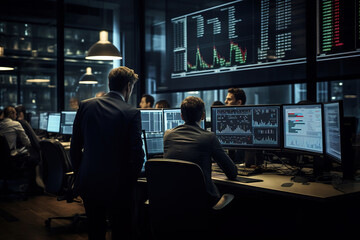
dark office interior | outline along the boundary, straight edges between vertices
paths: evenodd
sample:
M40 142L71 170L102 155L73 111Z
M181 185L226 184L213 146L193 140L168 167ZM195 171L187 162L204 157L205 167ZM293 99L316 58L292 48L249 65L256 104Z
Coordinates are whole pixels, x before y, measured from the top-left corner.
M251 151L252 167L260 171L245 176L256 180L247 182L228 181L217 165L213 167L213 180L221 194L233 194L234 200L211 216L212 228L202 229L201 238L229 239L251 237L262 239L271 237L279 239L340 237L344 239L357 233L360 222L360 120L360 0L150 0L32 0L2 0L0 10L0 108L23 105L26 109L29 123L41 140L56 139L63 143L65 154L70 150L71 133L64 130L53 131L39 123L41 117L59 116L76 111L71 102L75 99L82 101L93 97L100 92L108 92L108 75L111 69L125 65L139 74L139 80L135 85L129 104L138 108L143 94L151 94L156 101L167 100L174 111L142 111L142 117L160 113L165 130L177 125L166 125L166 114L180 114L180 104L187 96L196 96L204 101L206 115L201 127L215 132L225 150L239 168L244 165L230 153L238 150ZM6 192L0 197L0 239L87 239L86 219L81 199L67 200L40 190L24 197ZM273 111L276 124L276 143L235 144L222 134L223 129L217 124L222 115L245 111ZM298 110L295 106L300 102L306 102L301 111L321 110L321 150L290 147L291 134L286 136L291 120L286 115ZM148 189L145 172L138 179L138 223L138 239L157 239L149 210ZM96 60L86 59L91 46L99 40L99 32L106 30L108 39L120 52L122 59L112 60ZM331 110L339 105L338 118L341 135L336 142L341 148L341 155L332 155L326 127L333 116ZM163 157L162 136L143 126L146 143L147 159ZM242 88L246 93L246 104L243 108L211 107L214 101L224 102L231 87ZM9 180L9 188L18 189L24 186L18 180ZM70 216L78 214L75 222L62 219L48 219L57 216ZM81 81L90 70L93 82ZM252 127L259 132L265 130L253 123ZM109 229L106 239L112 239ZM5 181L0 177L1 188Z

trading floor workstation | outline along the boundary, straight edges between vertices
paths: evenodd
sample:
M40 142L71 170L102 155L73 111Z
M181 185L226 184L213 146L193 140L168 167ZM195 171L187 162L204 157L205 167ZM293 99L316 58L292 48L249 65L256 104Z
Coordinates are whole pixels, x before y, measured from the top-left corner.
M351 140L346 138L350 135L343 126L343 118L342 101L319 104L310 104L223 106L211 108L211 131L215 132L220 142L226 151L244 152L242 162L235 162L238 168L239 174L236 181L230 181L214 162L213 167L213 179L221 192L235 194L235 200L229 211L223 226L231 237L237 233L227 229L230 223L231 229L237 229L236 225L241 224L246 230L242 235L247 236L268 236L275 226L280 224L283 232L288 233L299 231L304 235L314 232L319 233L319 226L333 226L334 220L329 221L329 216L344 219L343 224L337 224L331 234L338 234L346 228L353 229L351 222L358 212L356 201L360 196L360 186L353 178L353 158L351 151ZM180 116L180 109L154 110L141 110L144 133L143 136L148 158L157 158L161 157L163 149L162 137L166 129L175 127L183 123ZM146 177L138 180L146 184ZM259 226L265 231L256 231Z

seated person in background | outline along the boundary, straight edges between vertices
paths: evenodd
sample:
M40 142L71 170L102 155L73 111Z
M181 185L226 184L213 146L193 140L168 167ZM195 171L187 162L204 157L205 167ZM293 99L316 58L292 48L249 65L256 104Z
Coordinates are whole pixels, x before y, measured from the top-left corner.
M155 107L157 109L171 108L170 107L170 105L167 100L160 100L156 102Z
M31 143L31 147L29 149L30 156L35 162L39 162L40 160L40 143L39 145L40 140L29 123L25 118L26 114L26 108L22 105L15 107L17 114L17 121L20 122L20 123L29 139Z
M146 94L142 95L141 101L139 105L140 108L143 109L148 109L153 108L154 102L154 97L150 95Z
M214 101L211 106L221 106L225 105L223 102L219 101Z
M71 110L76 111L78 110L80 102L78 98L77 97L74 97L70 98L69 102L69 106Z
M31 143L22 126L16 119L17 115L15 108L11 106L9 106L4 109L4 120L0 122L0 134L4 135L9 145L12 155L16 155L20 156L16 160L15 166L20 169L25 178L29 181L29 190L32 191L36 189L35 175L35 168L38 162L35 161L28 156L28 151L31 147ZM20 145L18 148L18 143Z
M219 141L214 133L205 130L200 127L200 121L204 119L205 115L205 108L204 103L200 98L191 96L184 99L181 104L181 116L185 123L174 128L166 131L164 135L164 158L182 160L192 162L198 164L204 173L206 187L211 196L213 196L215 201L221 196L211 178L212 164L212 157L216 163L217 162L228 178L232 180L236 179L237 169L235 165L222 148Z
M9 145L10 149L13 153L16 153L18 149L17 148L17 140L19 139L22 146L27 148L31 146L30 140L29 139L24 130L24 129L18 121L16 121L17 114L15 108L12 106L7 106L4 110L4 118L0 123L0 134L4 135Z

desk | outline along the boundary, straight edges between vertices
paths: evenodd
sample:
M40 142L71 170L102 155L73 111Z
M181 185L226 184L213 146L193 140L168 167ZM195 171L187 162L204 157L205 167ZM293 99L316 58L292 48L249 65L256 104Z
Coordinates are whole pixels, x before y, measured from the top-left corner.
M310 182L306 184L299 183L291 181L291 176L288 176L266 173L253 176L246 176L249 178L254 178L263 180L263 182L244 183L228 180L223 173L213 172L212 177L216 185L224 185L228 187L227 189L231 189L236 190L237 188L241 188L252 191L256 191L283 196L299 198L310 200L327 200L340 198L349 195L355 195L360 196L360 182L349 181L345 181L337 185L336 189L332 184L327 184L315 182ZM293 185L289 187L282 187L283 183L293 183Z

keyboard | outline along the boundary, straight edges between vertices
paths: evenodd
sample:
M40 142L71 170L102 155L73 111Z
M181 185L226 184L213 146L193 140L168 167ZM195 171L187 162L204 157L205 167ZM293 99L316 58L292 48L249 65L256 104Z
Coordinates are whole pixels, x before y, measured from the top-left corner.
M238 176L236 177L236 181L244 183L260 182L263 182L263 180L261 179L250 178Z

